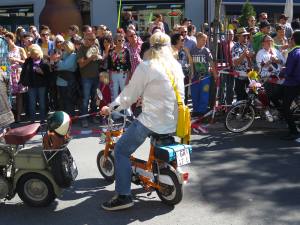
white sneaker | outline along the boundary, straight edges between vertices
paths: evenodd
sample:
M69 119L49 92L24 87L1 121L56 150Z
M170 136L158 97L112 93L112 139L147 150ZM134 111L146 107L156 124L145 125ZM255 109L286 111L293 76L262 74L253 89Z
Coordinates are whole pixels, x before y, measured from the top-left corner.
M274 120L273 116L272 115L269 110L265 110L265 115L268 122L273 122Z

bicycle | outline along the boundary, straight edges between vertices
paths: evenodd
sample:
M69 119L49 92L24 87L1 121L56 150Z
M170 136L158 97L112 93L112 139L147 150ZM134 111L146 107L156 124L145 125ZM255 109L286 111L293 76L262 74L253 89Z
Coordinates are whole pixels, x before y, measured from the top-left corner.
M132 183L142 186L145 190L150 192L155 191L162 202L168 205L173 205L177 204L182 200L183 194L183 190L182 185L188 181L189 172L183 172L182 167L190 163L190 155L192 151L191 146L177 143L172 135L168 134L164 135L155 134L150 136L150 152L147 161L131 156L132 172ZM99 171L105 180L112 182L115 178L114 147L117 141L123 134L127 120L125 115L118 113L125 121L121 124L115 124L110 115L107 119L107 126L103 130L101 137L101 142L105 144L105 148L98 153L97 158L97 164Z

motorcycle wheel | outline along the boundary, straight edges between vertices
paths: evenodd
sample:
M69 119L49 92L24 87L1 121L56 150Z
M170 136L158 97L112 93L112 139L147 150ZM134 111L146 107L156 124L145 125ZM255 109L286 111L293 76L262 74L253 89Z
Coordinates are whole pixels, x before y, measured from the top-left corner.
M179 203L182 199L183 195L182 184L180 184L176 175L175 172L174 172L168 168L165 168L160 170L160 174L162 175L169 176L171 179L173 183L173 185L163 184L165 183L160 183L160 186L163 188L160 190L156 190L158 196L164 204L169 205L175 205Z
M107 158L104 155L104 150L103 150L99 152L97 156L97 166L99 171L103 177L106 181L113 182L115 179L115 169L114 158L110 152Z
M253 106L245 103L241 103L234 106L228 111L226 115L225 126L229 131L236 133L244 132L245 131L251 126L254 121L255 117L255 112Z
M19 179L19 180L17 184L17 192L22 201L26 203L28 205L34 207L43 207L47 206L51 203L53 202L56 197L53 187L50 181L44 176L40 174L36 173L29 173L24 175Z
M73 162L73 158L71 154L67 148L66 150L57 152L56 154L49 162L54 179L58 185L62 188L66 188L70 187L74 179L72 175L71 169Z

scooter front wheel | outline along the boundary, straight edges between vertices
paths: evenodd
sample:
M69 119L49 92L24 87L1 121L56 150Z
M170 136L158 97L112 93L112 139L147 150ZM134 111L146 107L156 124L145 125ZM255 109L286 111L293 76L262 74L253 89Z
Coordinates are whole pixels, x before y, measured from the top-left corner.
M30 173L23 175L19 180L17 184L17 192L19 196L24 202L30 206L35 207L43 207L47 206L51 203L53 202L56 197L53 187L53 186L49 180L44 176L40 174L36 173Z
M179 183L177 176L174 171L173 171L168 168L165 168L160 170L160 175L169 176L167 177L171 178L172 184L170 184L160 183L161 188L160 190L156 190L157 193L162 202L168 205L175 205L179 203L182 199L183 195L182 184Z
M114 158L110 151L107 157L105 157L104 152L104 150L103 150L99 152L97 156L97 166L99 171L105 180L112 182L115 180L115 169Z

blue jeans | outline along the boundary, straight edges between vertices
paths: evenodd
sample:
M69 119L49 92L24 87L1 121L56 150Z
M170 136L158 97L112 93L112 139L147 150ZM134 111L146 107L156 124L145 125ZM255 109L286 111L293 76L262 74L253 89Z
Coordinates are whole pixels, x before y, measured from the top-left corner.
M131 182L132 170L131 166L130 157L140 145L142 145L145 140L152 132L137 120L135 120L129 127L116 144L114 149L115 159L115 176L116 180L115 187L116 192L120 195L131 195Z
M119 93L119 88L122 91L124 88L126 83L127 75L128 74L124 74L121 72L117 73L113 73L111 74L112 84L111 89L112 97L112 101L113 101L118 97Z
M98 77L94 77L96 78L83 78L81 79L82 85L83 99L81 111L82 115L87 114L88 112L88 108L90 98L91 100L91 110L92 112L96 112L97 108L95 101L96 90L99 86L99 81Z
M40 120L45 120L46 116L46 87L42 87L36 88L29 87L28 92L28 99L29 103L28 107L30 119L32 121L36 120L35 119L36 108L36 104L38 101L39 105Z

